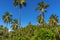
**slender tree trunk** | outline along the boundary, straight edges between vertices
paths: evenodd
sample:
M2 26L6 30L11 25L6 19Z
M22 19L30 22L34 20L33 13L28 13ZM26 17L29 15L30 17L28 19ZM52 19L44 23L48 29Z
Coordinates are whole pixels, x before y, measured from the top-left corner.
M19 6L19 10L17 11L19 11L18 16L18 24L21 28L21 14L20 10L21 10Z
M20 15L18 16L18 25L19 25L19 27L21 28L21 13L20 10L21 10L19 5L19 14L18 15ZM20 4L19 4L20 5ZM21 36L21 35L20 35ZM21 40L21 39L20 39Z
M20 9L21 11L20 6L20 1L18 0L18 13L19 11L18 16L18 24L21 28L21 14Z
M42 12L43 20L44 21L44 12ZM43 23L43 28L44 26L44 22Z
M8 23L6 23L6 27L8 28Z

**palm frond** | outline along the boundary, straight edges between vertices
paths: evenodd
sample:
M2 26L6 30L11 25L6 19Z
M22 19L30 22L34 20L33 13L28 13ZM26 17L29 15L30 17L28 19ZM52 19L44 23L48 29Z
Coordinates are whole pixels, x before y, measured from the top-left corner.
M26 2L23 2L23 4L26 8Z
M14 5L15 7L18 6L18 0L14 0Z
M20 7L21 9L23 4L26 8L26 4L25 0L20 0L20 5L19 3Z
M48 8L49 6L50 5L46 5L45 8Z
M42 10L40 9L42 8L38 7L34 10Z
M45 3L46 2L41 2L37 5L41 8L46 8L50 6Z
M6 12L3 16L3 21L6 23L11 22L12 18L11 16L13 15L8 12Z
M20 8L22 8L22 4L19 4Z
M52 14L49 20L50 22L57 23L59 22L58 18L59 17L54 14Z

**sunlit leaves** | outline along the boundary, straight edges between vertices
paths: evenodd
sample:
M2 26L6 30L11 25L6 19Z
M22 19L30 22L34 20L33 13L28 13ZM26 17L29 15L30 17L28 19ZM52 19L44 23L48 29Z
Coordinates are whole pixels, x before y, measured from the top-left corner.
M59 17L55 15L53 14L52 14L49 20L49 23L53 25L55 25L59 22L58 18Z
M19 26L18 24L18 20L14 19L12 22L12 26L11 26L13 30L17 30Z
M34 36L32 36L31 40L56 40L55 35L52 31L46 28L40 28L42 29L38 30L38 32L36 31Z
M12 16L13 15L8 12L6 12L3 16L3 21L6 23L13 21L12 20L11 18Z
M15 0L14 2L14 6L17 6L18 4L18 0Z
M44 20L42 15L39 15L38 18L37 18L39 23L42 24L44 23Z
M14 6L17 7L15 6L20 6L21 9L23 4L25 7L26 5L26 4L25 0L14 0Z
M40 2L38 5L37 10L41 10L41 12L47 12L44 10L50 6L44 2Z

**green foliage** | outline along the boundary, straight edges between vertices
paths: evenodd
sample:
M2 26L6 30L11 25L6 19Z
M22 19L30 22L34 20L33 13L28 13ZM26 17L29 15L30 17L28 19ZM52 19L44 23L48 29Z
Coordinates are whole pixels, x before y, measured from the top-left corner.
M39 15L38 18L38 22L41 24L45 23L44 22L43 16Z
M5 23L10 23L12 20L12 14L8 13L10 12L4 12L6 13L2 16L4 17L2 18Z
M43 25L32 25L32 23L31 22L26 27L21 28L19 27L18 20L15 19L12 19L12 15L9 12L7 12L3 15L3 21L4 21L4 23L10 23L11 22L10 26L11 25L11 31L9 31L9 29L7 28L7 26L5 27L3 25L0 25L0 40L60 40L60 25L57 24L59 21L58 21L58 17L56 15L51 15L50 19L49 19L49 23L48 24L45 24L45 20L44 20L44 12L46 12L46 10L44 10L50 6L45 3L45 2L41 2L41 3L39 3L38 8L39 10L41 10L41 12L43 13L41 14L42 16L41 16L40 15L38 16L38 21L40 24L44 24L44 28ZM22 7L22 5L26 6L26 3L25 0L19 0L20 2L18 2L18 0L14 0L14 6L18 6L20 4L20 7ZM53 27L53 24L54 24L54 27ZM51 26L50 24L52 24ZM18 3L20 3L18 4ZM51 23L49 24L49 23ZM42 14L43 14L43 15Z
M54 14L53 13L50 17L49 22L52 26L57 25L58 21L59 22L58 18L59 17Z
M2 40L60 40L60 27L54 27L48 26L44 28L42 27L44 26L38 25L32 25L30 22L26 27L15 30L7 31L9 30L5 27L2 27L1 25L0 30L0 34L1 32L0 38ZM44 24L47 25L49 24ZM3 31L1 31L1 30L2 30Z
M14 6L17 7L15 6L20 6L21 9L23 4L25 7L26 5L26 1L24 0L14 0Z
M38 33L36 30L35 35L30 39L33 40L57 40L55 38L55 34L50 30L46 28L41 28L39 31L38 29Z
M14 19L12 22L11 28L13 29L11 30L17 30L19 28L18 21L19 20Z

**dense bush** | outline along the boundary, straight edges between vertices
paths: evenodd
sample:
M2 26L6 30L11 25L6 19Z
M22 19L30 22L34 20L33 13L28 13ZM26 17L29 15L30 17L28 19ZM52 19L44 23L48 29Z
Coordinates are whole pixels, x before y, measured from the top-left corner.
M39 32L35 31L35 35L30 39L33 40L56 40L55 35L52 31L46 28L42 28L39 30L37 31Z

